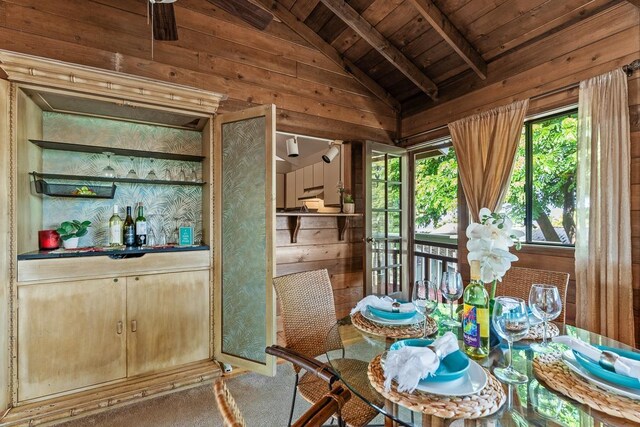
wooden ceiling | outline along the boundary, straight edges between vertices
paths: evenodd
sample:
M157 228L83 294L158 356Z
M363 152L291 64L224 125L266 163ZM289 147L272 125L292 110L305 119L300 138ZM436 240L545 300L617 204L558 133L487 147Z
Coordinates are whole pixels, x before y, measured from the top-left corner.
M439 98L461 90L461 83L468 87L470 80L480 80L487 77L487 65L509 52L520 49L564 28L613 6L623 0L346 0L249 0L270 10L273 14L350 72L365 86L396 109L400 106L404 115L433 106ZM302 34L311 30L315 35ZM317 40L310 40L316 35Z

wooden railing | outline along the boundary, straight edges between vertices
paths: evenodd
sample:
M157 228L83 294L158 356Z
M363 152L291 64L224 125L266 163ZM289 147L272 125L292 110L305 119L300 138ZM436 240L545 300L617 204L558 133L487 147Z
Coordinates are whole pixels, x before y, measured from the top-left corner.
M430 280L439 284L442 272L449 271L453 271L457 269L457 243L453 242L444 242L441 236L434 237L421 234L416 236L414 243L414 280Z

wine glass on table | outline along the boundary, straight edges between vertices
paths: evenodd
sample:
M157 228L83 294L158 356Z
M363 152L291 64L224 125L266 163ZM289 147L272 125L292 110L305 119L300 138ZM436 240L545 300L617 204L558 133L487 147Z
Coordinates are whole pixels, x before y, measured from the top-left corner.
M497 334L506 340L508 344L509 362L505 368L494 368L494 375L502 381L508 384L526 383L529 377L515 370L512 365L512 343L525 337L529 330L529 319L527 306L524 300L513 297L501 296L496 298L492 315L492 323Z
M423 337L426 337L426 333L428 316L434 312L438 304L438 290L436 284L427 280L416 281L413 288L412 295L412 302L418 312L424 314L425 318L424 320Z
M543 321L543 339L542 343L535 343L530 346L535 351L541 353L546 353L552 351L547 341L548 322L557 318L562 310L562 303L557 286L542 284L533 284L530 290L529 299L529 307L534 315Z
M443 324L450 327L458 327L462 324L454 318L453 302L458 300L463 295L463 285L462 278L459 272L455 271L450 272L443 272L441 280L440 289L443 297L449 303L450 313L450 317L443 320Z

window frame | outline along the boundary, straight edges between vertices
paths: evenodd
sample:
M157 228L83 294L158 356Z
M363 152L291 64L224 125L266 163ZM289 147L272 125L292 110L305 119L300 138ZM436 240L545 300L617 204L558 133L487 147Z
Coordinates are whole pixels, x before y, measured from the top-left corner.
M546 114L541 114L525 120L523 124L525 132L525 183L524 187L525 195L525 239L521 244L526 245L571 248L575 248L575 244L570 244L546 241L532 241L533 227L533 131L532 129L534 124L555 118L569 115L578 114L578 109L575 105L570 108Z

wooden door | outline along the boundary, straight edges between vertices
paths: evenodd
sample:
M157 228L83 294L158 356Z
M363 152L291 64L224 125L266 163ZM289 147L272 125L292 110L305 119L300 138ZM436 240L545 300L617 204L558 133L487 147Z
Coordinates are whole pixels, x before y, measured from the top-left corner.
M22 401L126 377L126 336L124 332L125 312L125 278L109 278L61 283L41 284L18 287L18 400Z
M275 300L272 279L275 268L274 244L275 226L274 192L275 158L275 105L270 105L222 115L216 117L215 148L215 191L216 213L214 221L216 239L214 256L215 288L214 300L215 326L214 354L218 360L268 375L275 375L275 359L265 354L264 349L275 342L276 333L275 312Z
M158 371L187 363L209 358L209 328L210 322L209 299L209 270L127 277L127 334L128 338L127 373L128 377L151 372Z

